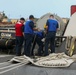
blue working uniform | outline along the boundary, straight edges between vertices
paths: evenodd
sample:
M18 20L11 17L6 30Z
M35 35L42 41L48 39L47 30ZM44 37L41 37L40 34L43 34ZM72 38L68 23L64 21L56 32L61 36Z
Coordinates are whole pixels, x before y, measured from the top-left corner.
M31 54L31 46L33 38L33 34L34 34L33 30L34 26L34 22L30 20L26 22L24 26L24 36L25 40L24 49L24 53L26 56L30 56Z
M47 33L45 41L45 56L49 54L48 51L48 46L50 42L51 53L54 53L55 51L55 39L56 33L58 26L58 22L56 20L52 19L48 19L46 24L48 27Z
M31 55L34 55L34 49L37 42L38 47L39 45L38 51L38 55L41 56L43 52L43 42L41 41L44 37L44 35L43 31L35 31L34 34L34 40L32 50L31 54L32 53Z

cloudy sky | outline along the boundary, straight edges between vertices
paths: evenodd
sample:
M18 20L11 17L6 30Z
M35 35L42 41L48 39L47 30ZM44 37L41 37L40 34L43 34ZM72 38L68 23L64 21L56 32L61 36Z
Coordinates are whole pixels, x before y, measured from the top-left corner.
M76 0L0 0L0 11L4 11L7 16L11 18L18 18L23 17L28 18L29 15L32 14L36 17L39 18L43 15L47 13L51 13L59 15L58 16L66 18L66 17L69 18L70 16L70 11L71 5L75 5L76 4Z

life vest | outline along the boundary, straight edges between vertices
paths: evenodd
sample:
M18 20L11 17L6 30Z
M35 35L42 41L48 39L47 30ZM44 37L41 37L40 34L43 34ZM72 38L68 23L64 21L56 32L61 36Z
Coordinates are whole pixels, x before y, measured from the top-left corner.
M47 22L48 20L48 31L56 31L58 27L58 22L57 21L52 19L48 19Z
M26 22L24 26L24 33L34 34L32 33L34 33L32 28L31 28L29 24L31 21L32 20L30 20Z

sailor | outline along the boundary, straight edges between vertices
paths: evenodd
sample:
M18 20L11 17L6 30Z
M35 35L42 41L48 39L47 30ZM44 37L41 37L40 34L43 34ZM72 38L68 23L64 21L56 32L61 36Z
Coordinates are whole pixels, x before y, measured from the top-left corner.
M30 15L29 18L28 22L27 20L24 26L24 36L25 40L24 49L24 54L27 56L31 56L31 46L33 38L34 30L38 30L34 27L34 16L32 15Z
M34 33L33 44L31 54L32 52L32 57L34 54L34 49L37 42L38 47L39 45L38 52L38 56L42 56L43 52L43 45L44 47L42 40L44 37L44 32L42 31L35 31Z
M21 50L23 42L24 37L23 36L23 28L25 20L23 17L19 19L21 20L15 24L15 29L16 35L15 33L16 37L16 55L19 56L21 55Z
M49 18L46 23L46 30L47 32L45 42L45 50L44 54L46 57L49 53L48 52L48 46L50 42L51 53L54 53L55 51L55 40L56 32L58 28L58 24L57 20L54 19L54 15L50 15Z

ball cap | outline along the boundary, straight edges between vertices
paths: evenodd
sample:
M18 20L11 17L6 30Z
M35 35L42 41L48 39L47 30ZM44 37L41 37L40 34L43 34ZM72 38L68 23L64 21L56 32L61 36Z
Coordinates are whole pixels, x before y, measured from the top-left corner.
M32 14L31 16L30 14L29 19L33 18L34 20L34 16Z
M22 17L21 19L20 17L20 20L24 20L24 21L26 20Z

